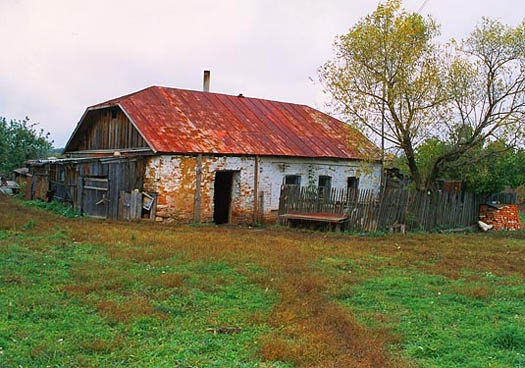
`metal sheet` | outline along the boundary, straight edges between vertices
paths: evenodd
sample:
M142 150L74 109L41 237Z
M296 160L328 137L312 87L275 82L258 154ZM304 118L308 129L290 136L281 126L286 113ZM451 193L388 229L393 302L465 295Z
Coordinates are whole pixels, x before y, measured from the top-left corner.
M206 153L271 156L287 156L321 158L364 159L379 159L379 149L358 131L338 120L307 106L303 105L260 99L205 92L153 86L129 95L114 99L92 107L111 106L119 105L140 131L153 150L160 153Z

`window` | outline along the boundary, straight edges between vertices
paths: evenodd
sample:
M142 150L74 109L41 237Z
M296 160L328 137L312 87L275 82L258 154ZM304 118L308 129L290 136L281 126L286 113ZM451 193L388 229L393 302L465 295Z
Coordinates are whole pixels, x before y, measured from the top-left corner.
M329 176L319 176L318 186L319 188L319 193L328 196L330 192L331 188L331 177Z
M287 185L296 185L300 186L301 182L301 176L297 175L286 175L284 179L284 184Z
M330 188L331 186L331 177L329 176L319 176L319 180L318 185L320 187L326 188Z
M348 201L357 202L358 196L358 191L359 179L355 177L348 177L347 180L347 195Z
M359 179L355 177L348 177L347 180L347 189L349 190L351 189L356 190L358 187Z

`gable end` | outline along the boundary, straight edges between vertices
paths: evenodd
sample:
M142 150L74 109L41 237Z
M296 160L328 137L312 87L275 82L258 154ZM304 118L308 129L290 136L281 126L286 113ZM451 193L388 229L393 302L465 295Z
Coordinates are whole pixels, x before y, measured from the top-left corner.
M88 109L82 118L66 146L64 153L100 151L120 151L149 149L150 147L141 134L130 120L125 112L118 105L93 109Z

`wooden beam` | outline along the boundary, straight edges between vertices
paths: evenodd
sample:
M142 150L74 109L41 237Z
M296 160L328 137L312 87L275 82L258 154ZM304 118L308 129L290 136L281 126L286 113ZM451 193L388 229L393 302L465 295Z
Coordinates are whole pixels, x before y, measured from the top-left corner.
M255 224L259 222L259 201L258 203L259 195L259 156L255 156L254 171L254 189L253 194L254 202L253 217L253 221L251 221Z
M197 160L195 172L195 192L194 201L193 222L196 223L200 223L201 201L201 192L202 170L202 154L197 155Z

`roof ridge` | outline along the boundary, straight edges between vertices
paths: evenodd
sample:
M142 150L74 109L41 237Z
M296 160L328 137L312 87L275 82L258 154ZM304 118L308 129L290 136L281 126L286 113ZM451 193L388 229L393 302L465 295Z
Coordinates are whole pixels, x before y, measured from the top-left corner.
M128 93L124 95L114 98L89 106L88 109L90 109L96 107L109 105L113 103L115 103L119 101L144 92L150 89L159 88L161 87L155 85L151 85L151 86L146 87L136 91Z
M193 93L204 94L211 94L219 96L223 96L233 98L244 98L252 100L268 101L274 103L308 107L308 108L313 109L313 108L305 104L292 102L282 101L275 100L266 98L254 97L245 96L241 94L236 96L236 95L229 94L221 92L208 92L197 90L182 88L165 86L157 85L152 85L133 92L128 93L118 97L107 100L103 102L97 103L89 107L91 108L108 105L144 92L151 89L173 90Z

